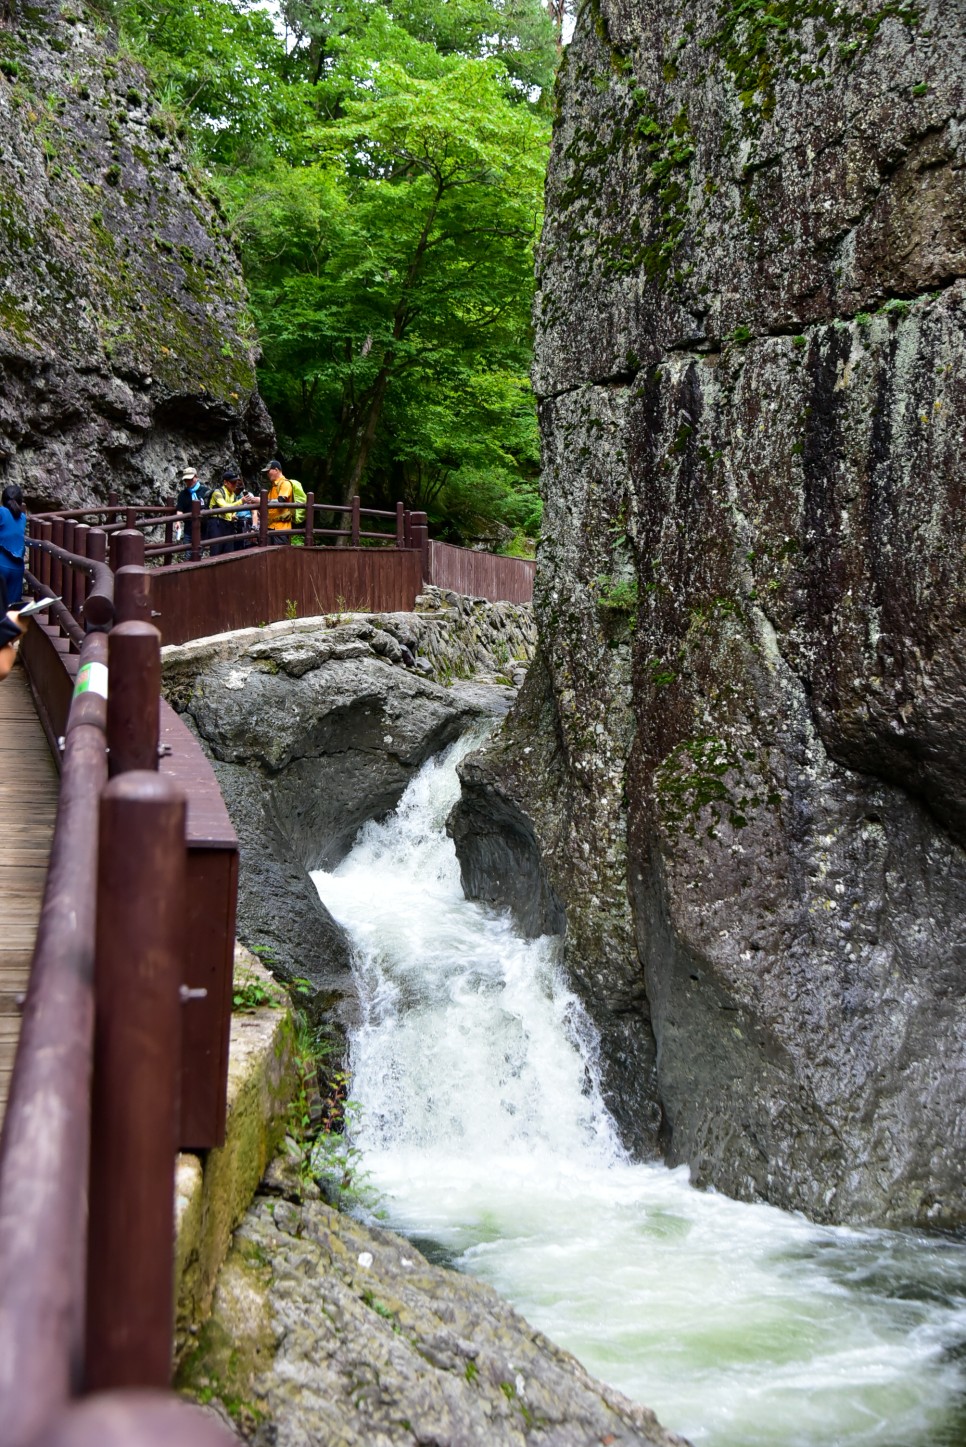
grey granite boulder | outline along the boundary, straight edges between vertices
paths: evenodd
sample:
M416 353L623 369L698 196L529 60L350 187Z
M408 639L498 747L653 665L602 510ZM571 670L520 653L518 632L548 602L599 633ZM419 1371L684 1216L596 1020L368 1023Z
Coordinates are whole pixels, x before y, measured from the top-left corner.
M308 981L303 1000L317 1018L346 998L350 965L348 940L322 904L308 872L335 866L348 851L363 823L391 812L417 769L432 755L454 741L473 720L506 712L512 693L505 688L467 683L445 687L404 666L401 650L389 662L386 631L367 619L314 619L251 629L164 650L164 685L167 696L193 728L210 756L241 845L237 933L282 979Z

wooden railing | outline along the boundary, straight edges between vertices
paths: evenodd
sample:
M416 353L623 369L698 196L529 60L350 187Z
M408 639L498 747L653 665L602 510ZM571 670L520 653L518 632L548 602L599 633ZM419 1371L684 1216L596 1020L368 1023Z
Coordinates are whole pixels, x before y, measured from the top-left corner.
M393 510L364 509L357 498L348 506L318 503L310 492L303 504L270 502L264 489L256 501L242 501L225 508L204 508L196 500L190 512L178 512L173 499L166 505L121 505L112 492L106 506L44 514L31 518L32 535L85 555L89 546L103 546L92 535L105 536L115 559L114 536L139 531L145 536L144 558L151 567L175 568L285 545L310 551L325 547L327 562L309 575L297 565L270 565L291 581L281 599L298 603L303 614L316 603L316 612L333 611L341 598L350 608L357 604L367 611L392 611L410 608L422 584L431 584L491 600L527 603L532 598L534 562L430 541L427 514L397 503ZM178 621L161 625L165 642L181 642L194 635L178 604ZM304 522L283 528L271 528L272 513L304 511ZM388 557L407 551L418 557L418 570L394 567ZM242 519L238 532L217 534L220 523ZM312 584L303 600L294 590L311 576ZM225 627L247 626L234 620ZM412 588L400 580L415 578ZM384 561L373 564L372 553ZM331 586L317 586L325 578Z
M206 784L224 811L210 768L201 788L182 762L191 752L171 745L161 770L160 634L144 616L150 606L150 581L142 560L114 571L106 565L107 530L74 526L70 548L45 538L33 538L30 583L38 594L63 594L47 625L31 622L20 652L61 767L60 796L45 891L0 1146L0 1438L6 1447L122 1441L137 1447L173 1440L196 1447L232 1440L172 1398L125 1398L118 1388L166 1388L170 1380L173 1324L173 1210L175 1153L180 1144L214 1145L223 1131L237 846L226 815L207 830L213 856L223 856L223 890L199 903L210 921L203 962L191 945L190 814ZM199 1053L182 1046L199 1032L194 1011L203 1011L210 1036ZM115 534L118 556L143 550L143 536L129 533L127 545Z
M117 531L141 530L146 536L145 557L168 565L179 558L198 562L205 554L217 556L239 544L248 547L298 543L310 547L330 545L425 549L428 533L426 513L406 509L400 501L392 511L363 508L357 496L350 505L320 504L310 492L304 503L269 501L269 492L263 489L257 498L218 508L205 507L196 499L190 511L178 512L175 499L160 505L120 504L111 492L107 506L65 510L34 516L31 521L35 536L83 554L90 531L103 532L108 538ZM303 522L273 529L272 515L282 513L305 513ZM239 529L229 536L211 530L219 520L235 520ZM164 542L150 540L147 535L163 532ZM323 524L339 517L345 524L334 527Z
M29 585L52 600L47 623L32 622L20 648L38 712L61 769L61 788L48 874L0 1147L0 1440L7 1447L78 1447L87 1443L213 1447L232 1439L170 1398L127 1398L126 1387L164 1389L170 1380L173 1324L173 1175L176 1149L223 1143L237 878L237 842L209 763L187 728L160 697L160 644L278 617L356 607L374 611L409 608L433 569L425 513L325 506L306 498L304 525L271 536L271 505L262 491L248 534L205 539L204 523L242 510L118 505L49 514L31 519ZM450 573L499 590L521 582L465 550L447 549ZM164 542L145 542L162 529Z

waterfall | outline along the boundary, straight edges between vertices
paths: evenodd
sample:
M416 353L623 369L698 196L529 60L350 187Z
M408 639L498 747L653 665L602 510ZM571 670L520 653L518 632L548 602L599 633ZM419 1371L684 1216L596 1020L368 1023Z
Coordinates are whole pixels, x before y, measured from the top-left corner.
M709 1447L957 1447L966 1442L966 1377L961 1364L966 1334L966 1248L956 1240L919 1234L817 1227L798 1216L691 1189L686 1170L628 1161L600 1096L593 1026L563 977L558 940L521 940L507 915L465 900L445 819L459 791L455 762L480 740L470 735L420 770L391 818L364 826L351 853L335 871L313 875L323 901L355 939L361 1014L350 1040L354 1139L393 1228L498 1288L522 1313L600 1377L653 1408L668 1426Z

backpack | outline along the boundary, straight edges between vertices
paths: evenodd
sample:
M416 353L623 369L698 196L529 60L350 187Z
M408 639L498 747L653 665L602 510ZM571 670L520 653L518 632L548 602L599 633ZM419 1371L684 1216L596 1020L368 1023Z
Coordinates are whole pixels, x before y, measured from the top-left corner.
M300 482L294 479L288 479L292 487L293 499L296 503L300 503L304 504L307 500L307 496ZM297 525L304 525L306 512L305 506L295 510L294 517L294 523Z

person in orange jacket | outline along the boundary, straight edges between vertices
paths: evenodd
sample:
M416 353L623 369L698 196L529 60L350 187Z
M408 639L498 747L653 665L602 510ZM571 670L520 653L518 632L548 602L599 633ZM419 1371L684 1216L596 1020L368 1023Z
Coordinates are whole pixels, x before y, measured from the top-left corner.
M291 482L285 477L280 462L274 458L263 470L269 481L268 503L272 504L277 503L294 503L294 492ZM270 507L267 527L273 532L290 534L294 513L294 507ZM272 541L282 542L290 540L280 536Z

